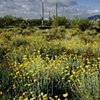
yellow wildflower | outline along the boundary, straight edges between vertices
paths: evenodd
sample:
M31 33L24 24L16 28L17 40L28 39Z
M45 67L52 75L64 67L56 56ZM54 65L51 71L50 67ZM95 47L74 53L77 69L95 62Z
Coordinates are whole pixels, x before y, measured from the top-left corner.
M27 84L27 86L31 86L31 84Z
M100 60L100 57L98 57L98 60Z
M68 67L70 66L66 66L66 69L70 68Z
M47 96L47 94L43 95L43 98L46 98Z
M13 89L17 88L16 87L15 83L13 86Z
M25 96L27 92L24 92L23 91L22 96Z
M56 98L58 98L57 94L55 97Z
M68 95L68 93L66 93L62 95L64 96L62 97L65 97L65 99Z
M63 80L66 78L62 77L62 81Z
M84 66L87 68L89 68L89 65Z
M28 100L28 98L26 98L23 100Z
M43 93L42 91L41 95L45 94Z
M66 75L66 76L70 75L69 71Z
M35 100L35 98L30 98L30 100Z
M16 74L17 76L19 73L19 71L17 71Z
M38 79L34 79L34 82L38 81L36 80Z
M73 75L77 74L76 73L75 70L72 70Z
M70 79L73 79L73 75L70 75Z
M72 80L68 80L68 83L72 82L70 81Z
M82 68L82 66L79 67Z

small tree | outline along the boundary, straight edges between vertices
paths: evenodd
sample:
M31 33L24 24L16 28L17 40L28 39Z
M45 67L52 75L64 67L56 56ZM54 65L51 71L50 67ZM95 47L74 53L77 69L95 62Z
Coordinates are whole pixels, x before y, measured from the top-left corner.
M91 22L89 22L91 21L86 18L82 18L84 19L80 19L78 25L79 28L83 31L87 30L85 29L90 29L92 26Z
M4 25L2 26L7 27L14 25L15 19L16 18L11 15L5 15L2 19Z
M58 17L54 17L53 24L53 26L58 26L56 27L60 26L63 26L68 27L69 26L69 22L66 18L65 16L56 16Z
M78 25L79 19L75 17L76 18L71 19L70 22L70 28L78 28Z
M100 32L100 19L97 19L93 24L93 28L96 29L97 32Z

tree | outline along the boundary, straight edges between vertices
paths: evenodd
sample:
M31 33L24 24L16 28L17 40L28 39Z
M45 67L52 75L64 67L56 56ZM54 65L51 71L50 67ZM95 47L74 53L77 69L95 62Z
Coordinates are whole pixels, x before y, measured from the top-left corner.
M93 23L93 29L96 29L97 32L100 32L100 19L98 19L94 22Z
M78 28L79 19L76 17L71 20L70 21L70 28Z
M4 26L3 18L1 16L0 18L0 28L3 28Z
M4 27L8 27L13 25L15 20L15 19L16 18L11 15L7 15L2 18L3 24Z
M28 19L27 22L30 27L34 26L38 26L41 25L41 19Z
M69 26L69 22L66 18L65 16L56 16L58 17L54 17L53 22L53 26L59 27L57 26L63 26L68 27Z
M15 26L21 26L19 25L25 21L22 17L21 17L19 17L15 19Z
M83 31L87 30L85 29L89 29L93 26L92 25L89 19L85 18L81 19L80 18L78 25L79 28Z

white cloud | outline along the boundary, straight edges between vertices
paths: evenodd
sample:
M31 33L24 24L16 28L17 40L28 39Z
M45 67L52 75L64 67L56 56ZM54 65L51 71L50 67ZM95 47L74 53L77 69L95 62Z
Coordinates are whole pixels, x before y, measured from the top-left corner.
M41 7L42 9L41 4L42 6L41 2L44 1L45 11L45 17L48 17L48 13L50 9L51 15L51 16L55 15L56 6L55 8L56 1L58 4L58 11L59 15L63 15L69 18L69 17L73 17L76 13L76 12L78 8L78 14L83 17L83 16L87 16L89 13L89 15L94 14L100 13L100 11L98 9L94 10L88 9L90 8L82 7L78 6L76 0L0 0L0 16L6 15L7 14L11 14L18 17L19 16L23 17L24 18L40 18L41 12Z
M96 10L88 10L88 13L91 14L95 14L100 13L100 10L98 9L94 9Z

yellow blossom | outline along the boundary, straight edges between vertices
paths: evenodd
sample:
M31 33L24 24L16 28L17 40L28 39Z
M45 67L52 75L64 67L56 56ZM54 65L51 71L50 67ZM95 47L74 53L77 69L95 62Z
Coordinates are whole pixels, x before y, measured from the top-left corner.
M65 97L65 99L68 95L68 93L66 93L62 95L64 96L62 97Z
M43 95L43 98L46 98L47 96L47 94Z
M71 81L72 80L68 80L69 84Z
M62 81L63 80L66 78L62 77Z
M72 70L72 72L75 76L76 73L75 70Z
M28 100L28 98L26 98L23 100Z
M19 71L17 71L16 74L17 76L19 73Z
M79 67L82 68L82 66Z
M34 79L34 82L38 81L36 80L38 79Z
M20 95L19 100L23 100L23 96L21 96ZM24 100L25 100L25 99L24 98Z
M27 57L25 56L24 55L23 60L27 60Z
M30 100L35 100L35 98L30 98Z
M66 75L66 76L70 75L69 71Z
M89 68L89 65L84 66L87 68Z
M15 83L13 86L13 89L17 88L16 87Z
M31 86L31 84L27 84L27 86Z
M27 92L24 92L23 91L22 96L25 96Z
M98 60L100 60L100 57L98 57Z
M45 94L43 93L42 91L41 95Z
M70 68L68 67L70 66L66 66L66 69Z
M56 98L58 98L57 94L55 97Z
M72 76L71 74L70 79L73 79L73 75Z

